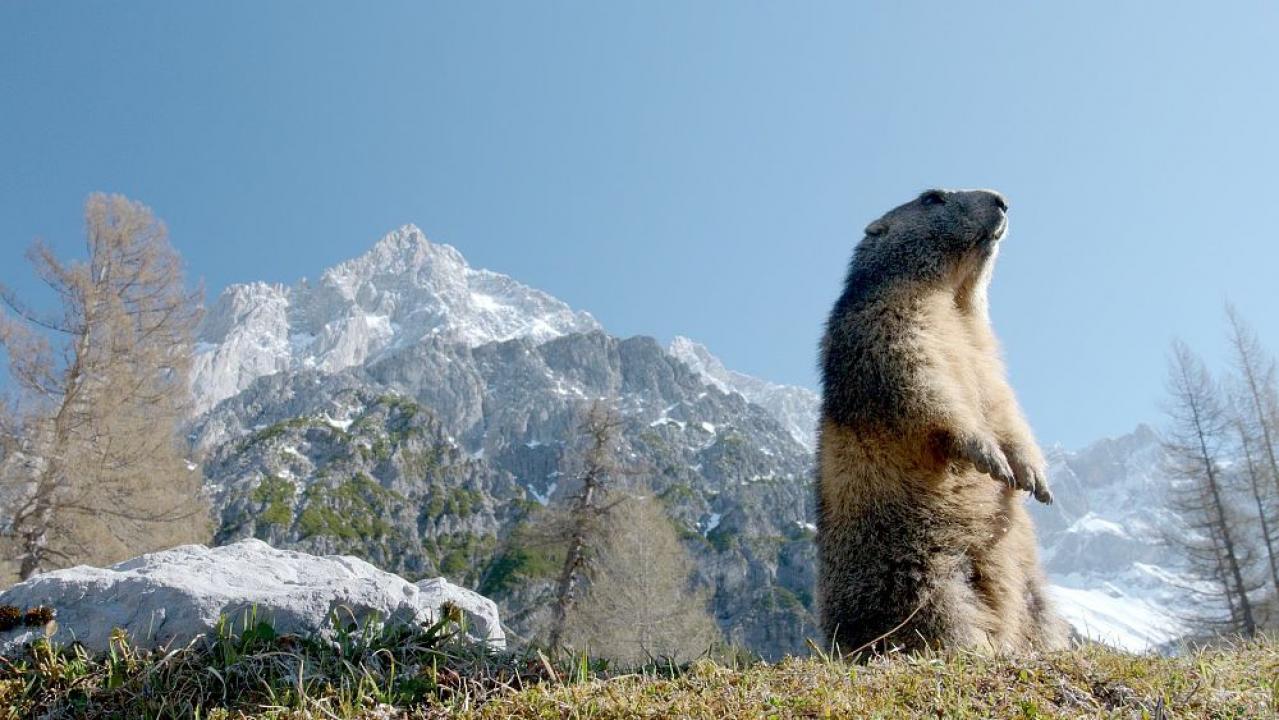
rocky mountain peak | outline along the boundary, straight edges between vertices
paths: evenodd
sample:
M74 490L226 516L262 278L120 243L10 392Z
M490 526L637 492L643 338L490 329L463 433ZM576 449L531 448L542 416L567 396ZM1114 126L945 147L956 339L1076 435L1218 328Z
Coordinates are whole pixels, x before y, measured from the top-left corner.
M201 327L192 383L198 413L241 391L258 377L305 367L333 373L372 360L389 350L435 337L472 346L524 337L542 342L570 333L595 331L602 328L588 312L576 311L562 301L500 273L472 268L454 247L430 242L420 228L408 224L384 236L365 254L324 271L316 284L301 281L292 287L254 283L229 286L210 309Z
M394 279L397 284L404 282L422 288L463 282L470 267L460 252L450 245L431 243L420 229L412 224L407 224L389 233L373 245L371 249L359 257L345 261L323 272L320 282L321 287L331 288L351 301L356 301L361 291L368 289L369 283L385 284L387 280Z

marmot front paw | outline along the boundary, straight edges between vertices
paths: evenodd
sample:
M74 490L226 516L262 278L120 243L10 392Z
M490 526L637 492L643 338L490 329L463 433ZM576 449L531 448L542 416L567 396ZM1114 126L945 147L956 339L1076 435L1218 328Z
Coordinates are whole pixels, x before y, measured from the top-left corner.
M1016 480L1015 487L1030 492L1040 503L1051 504L1053 500L1047 481L1047 474L1042 462L1030 459L1039 455L1021 451L1015 446L1003 445L1002 450L1008 461Z
M979 472L988 474L993 478L1004 483L1013 488L1017 487L1017 478L1005 454L995 442L979 436L974 436L963 440L959 444L958 450L961 457L972 463Z

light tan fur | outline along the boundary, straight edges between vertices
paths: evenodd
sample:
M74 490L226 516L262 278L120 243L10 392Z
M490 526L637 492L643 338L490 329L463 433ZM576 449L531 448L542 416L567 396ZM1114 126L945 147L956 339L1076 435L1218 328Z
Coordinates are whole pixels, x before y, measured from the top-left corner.
M1063 645L1065 627L1050 611L1022 489L1049 502L1044 458L1009 386L988 316L987 290L1003 226L1002 197L981 191L948 195L949 208L914 202L888 213L855 257L844 296L833 311L823 349L824 399L818 451L819 593L827 638L843 652L892 647L966 647L1012 652Z

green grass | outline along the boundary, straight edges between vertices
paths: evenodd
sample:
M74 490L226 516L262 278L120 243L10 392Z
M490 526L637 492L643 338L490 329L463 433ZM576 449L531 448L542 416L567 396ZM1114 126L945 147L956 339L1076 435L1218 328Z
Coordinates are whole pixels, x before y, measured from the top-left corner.
M1279 643L1258 641L1171 657L1132 656L1095 646L1043 656L1008 658L961 653L875 658L861 665L823 657L787 660L774 664L703 660L679 668L660 663L626 672L580 658L552 662L539 652L493 653L461 641L457 614L431 627L381 627L372 623L339 631L328 640L278 635L270 626L245 617L236 629L225 626L210 642L168 652L141 652L119 637L108 654L92 658L77 649L35 644L23 658L0 659L0 718L340 718L802 718L1271 718L1279 716Z
M0 659L0 719L42 718L363 718L379 708L405 708L435 712L467 707L494 694L547 679L549 666L522 656L496 653L463 640L464 618L459 610L445 610L446 617L432 626L384 625L372 621L354 625L335 618L333 630L322 637L285 636L248 613L233 623L224 621L211 639L166 651L144 651L134 648L123 634L114 635L109 652L90 657L80 646L54 647L42 640L30 645L22 657Z

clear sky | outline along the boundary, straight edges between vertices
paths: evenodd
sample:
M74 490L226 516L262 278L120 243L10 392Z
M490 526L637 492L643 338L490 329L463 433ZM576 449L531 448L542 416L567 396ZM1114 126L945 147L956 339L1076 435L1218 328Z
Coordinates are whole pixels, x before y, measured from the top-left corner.
M0 281L30 290L22 250L38 235L71 252L79 246L82 201L91 190L121 192L150 204L169 224L173 241L212 295L233 281L293 281L361 252L388 230L411 221L476 264L510 274L593 313L615 334L687 335L705 343L732 367L773 380L816 386L815 346L851 250L867 221L929 186L998 188L1010 198L1012 222L991 296L1013 381L1042 440L1074 446L1159 418L1165 351L1172 336L1183 336L1216 364L1223 359L1222 301L1232 299L1272 345L1279 346L1275 269L1279 264L1279 10L1268 2L881 2L584 2L580 3L0 2Z

